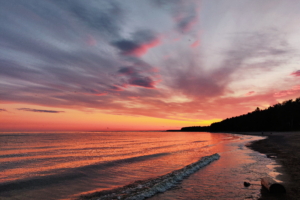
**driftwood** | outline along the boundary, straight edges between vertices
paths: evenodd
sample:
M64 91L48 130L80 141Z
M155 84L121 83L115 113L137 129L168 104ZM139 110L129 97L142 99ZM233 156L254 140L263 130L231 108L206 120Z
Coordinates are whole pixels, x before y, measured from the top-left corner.
M276 181L269 177L264 177L262 178L261 179L261 185L263 186L272 193L286 193L286 191L284 187L284 186L279 183L276 182Z

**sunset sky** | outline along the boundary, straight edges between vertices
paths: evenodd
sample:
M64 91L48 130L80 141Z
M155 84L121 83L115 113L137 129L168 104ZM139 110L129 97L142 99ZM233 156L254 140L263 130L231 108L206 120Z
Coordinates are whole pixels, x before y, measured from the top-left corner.
M0 0L0 131L77 130L81 131L142 130L155 130L178 129L184 126L205 125L226 118L252 112L257 107L263 109L282 101L300 97L300 0L294 0L125 0Z

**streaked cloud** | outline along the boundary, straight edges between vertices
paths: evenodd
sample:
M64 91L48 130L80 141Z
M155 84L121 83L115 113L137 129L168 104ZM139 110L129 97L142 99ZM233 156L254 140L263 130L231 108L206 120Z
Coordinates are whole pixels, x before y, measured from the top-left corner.
M297 94L298 93L299 95L300 89L300 85L295 85L297 86L293 86L291 89L285 90L280 91L275 93L274 96L277 97L282 97L289 96L293 94Z
M135 0L88 1L74 0L70 1L34 0L20 1L2 1L0 9L0 57L0 101L6 103L36 105L54 108L56 110L43 110L24 108L20 110L33 112L54 111L66 108L80 110L93 110L108 114L147 116L172 119L193 120L204 120L219 119L250 111L253 105L276 103L284 98L295 98L300 92L294 88L300 84L299 73L295 68L299 64L298 57L300 48L298 23L300 19L300 3L289 1L275 3L271 0L261 1L243 0L226 2L213 0L196 1L168 0L139 1Z
M299 70L297 71L296 71L290 74L293 76L300 76L300 70Z
M18 108L17 110L23 111L34 112L49 113L60 113L65 111L61 111L49 110L41 110L37 109L25 108Z
M249 96L254 94L256 92L254 91L248 91L250 92L246 93L246 96Z
M122 54L125 55L141 56L147 53L148 49L152 48L156 46L160 43L159 38L156 36L149 30L142 30L138 31L132 35L133 40L124 39L113 42L112 41L112 45L119 49Z

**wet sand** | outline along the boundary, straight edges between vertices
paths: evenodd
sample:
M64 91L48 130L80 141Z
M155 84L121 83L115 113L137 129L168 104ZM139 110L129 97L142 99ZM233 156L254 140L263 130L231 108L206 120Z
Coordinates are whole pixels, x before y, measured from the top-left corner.
M300 200L300 131L296 132L264 132L262 135L262 132L256 133L253 132L249 133L237 133L241 134L267 136L267 138L265 139L253 142L249 147L254 150L267 155L269 157L276 160L280 164L282 165L282 172L283 176L279 178L284 181L284 185L287 191L286 195L273 195L269 193L262 187L261 193L262 195L261 200L295 200Z

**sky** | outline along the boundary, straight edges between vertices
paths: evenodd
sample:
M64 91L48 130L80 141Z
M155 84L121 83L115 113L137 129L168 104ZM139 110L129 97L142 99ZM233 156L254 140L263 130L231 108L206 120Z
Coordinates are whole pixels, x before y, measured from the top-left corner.
M69 130L90 131L179 129L184 126L204 126L220 120L254 111L257 106L263 109L286 100L300 97L300 1L296 0L153 0L42 0L0 0L0 131L64 131Z

